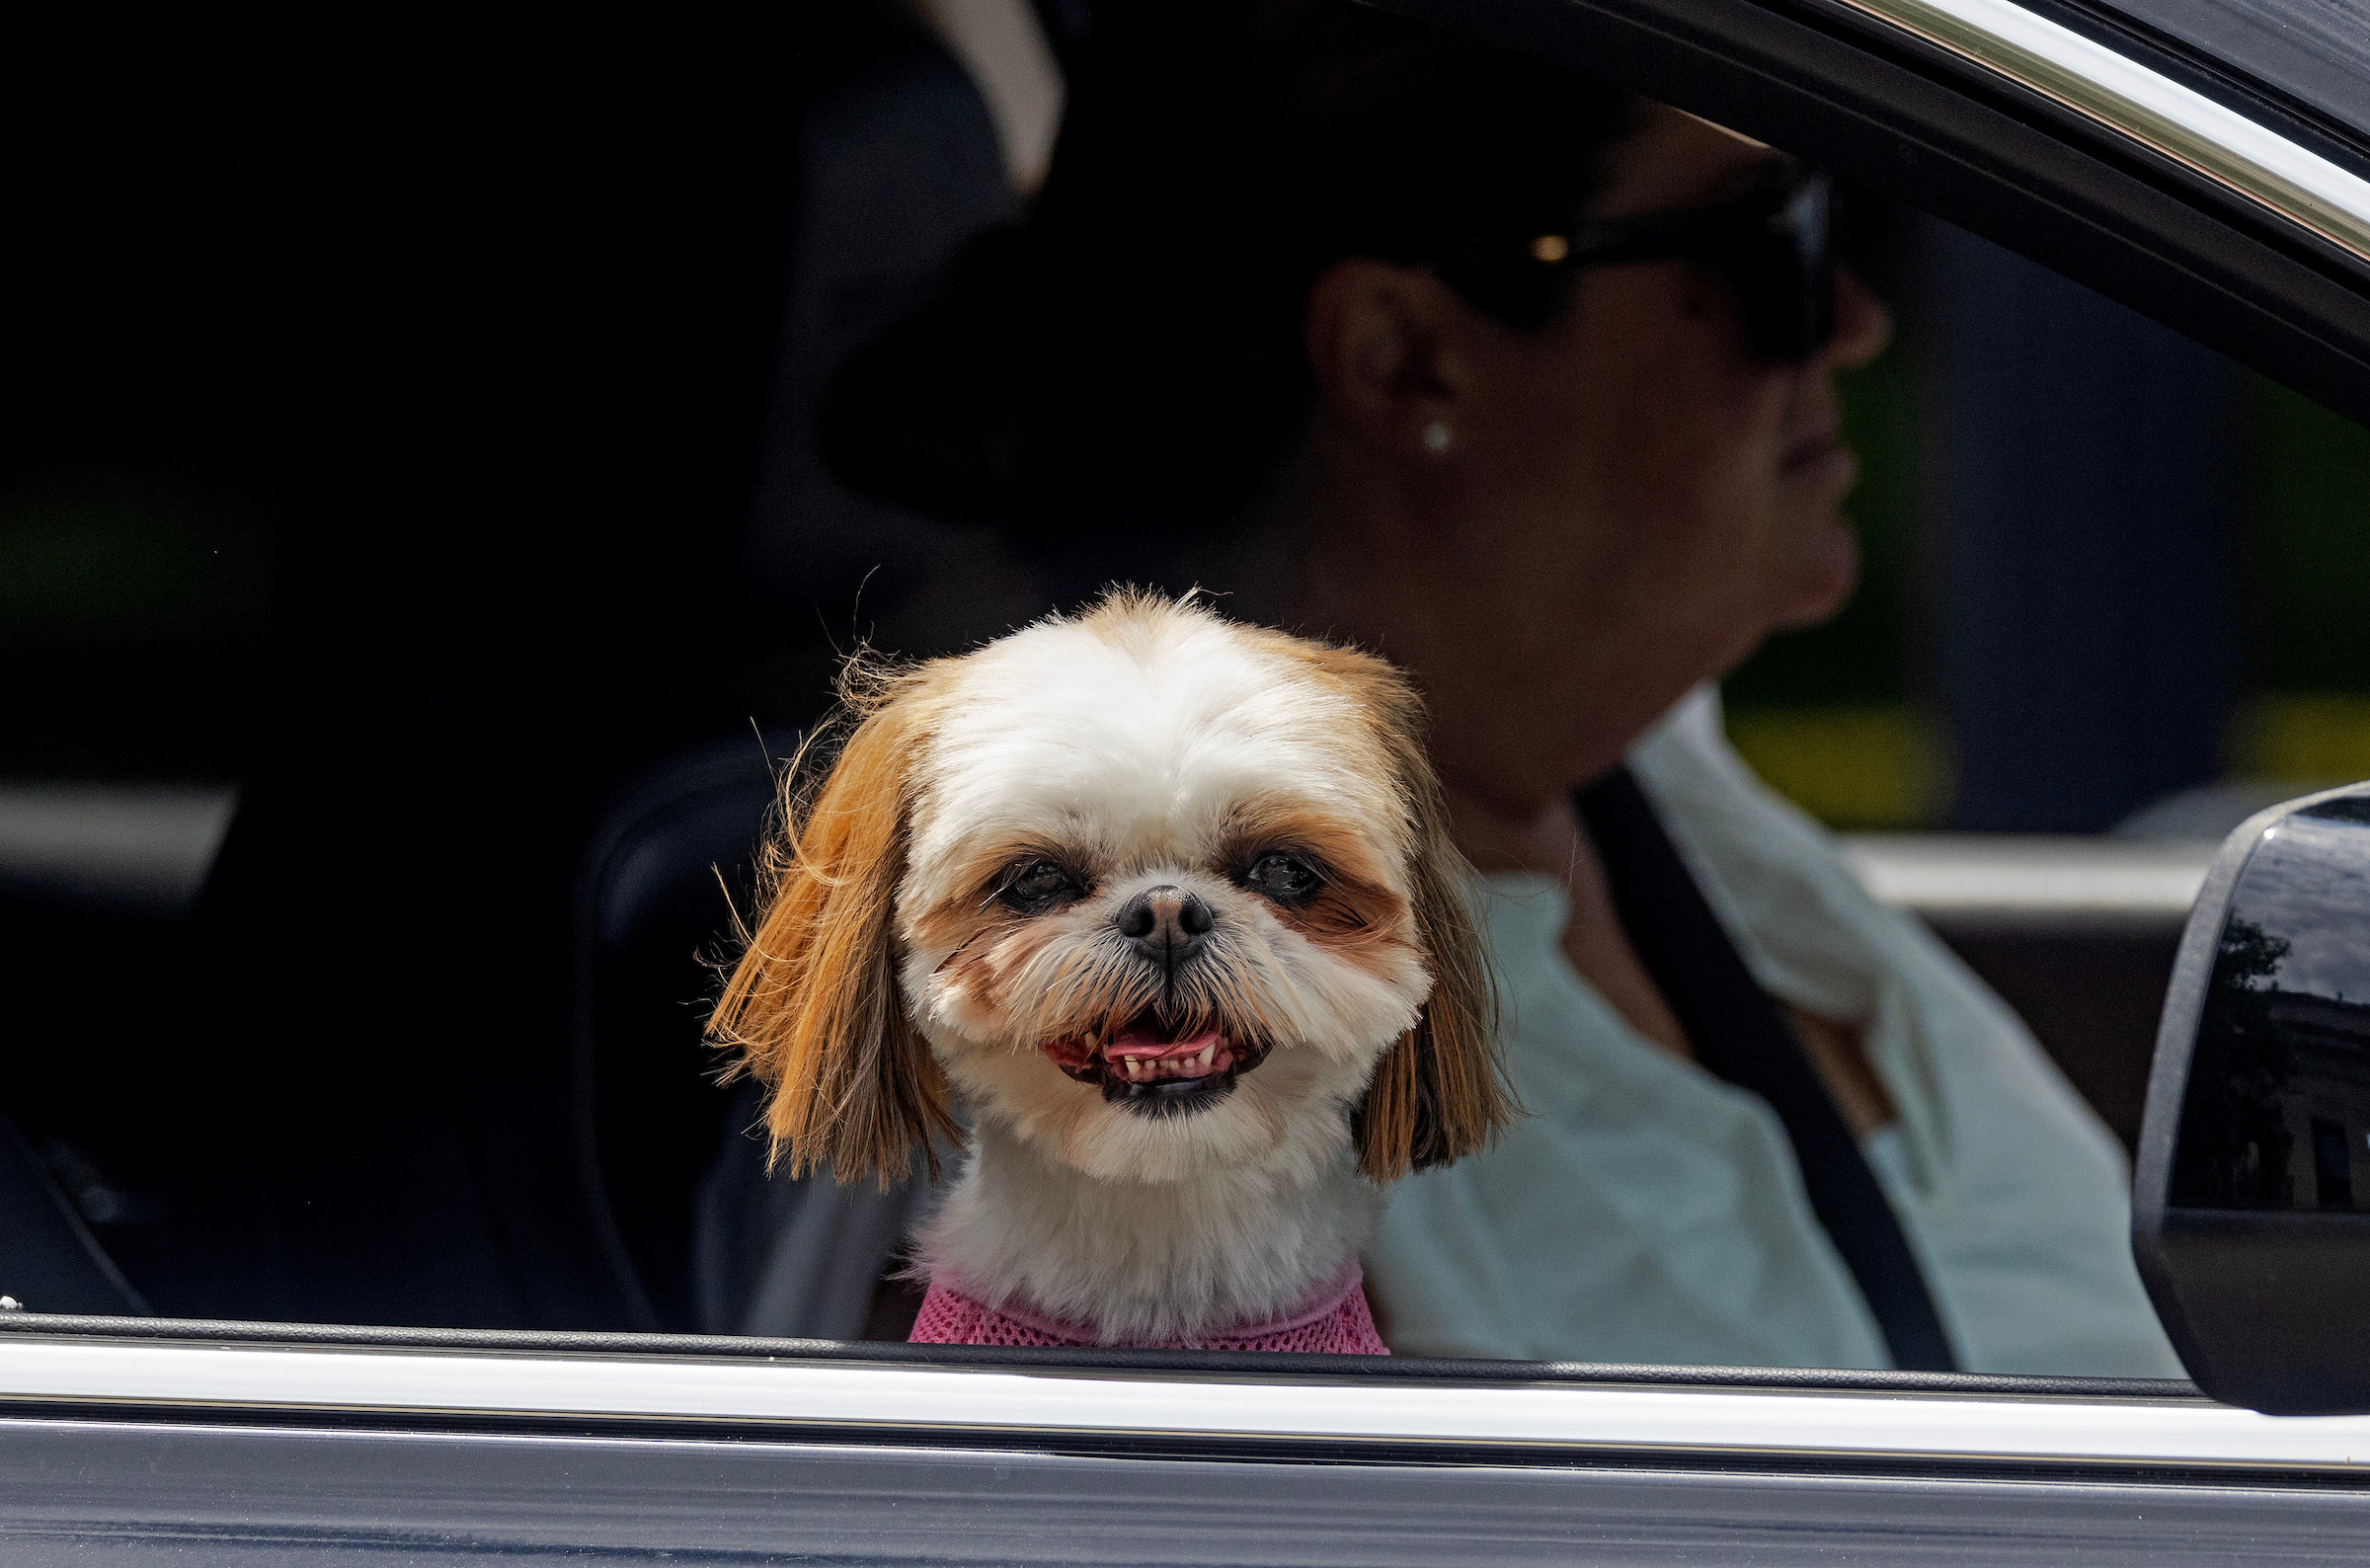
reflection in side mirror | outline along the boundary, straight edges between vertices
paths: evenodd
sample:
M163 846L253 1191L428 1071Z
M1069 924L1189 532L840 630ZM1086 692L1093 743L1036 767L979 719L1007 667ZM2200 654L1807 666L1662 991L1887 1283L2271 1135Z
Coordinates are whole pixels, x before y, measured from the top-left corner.
M2276 1413L2370 1412L2370 785L2350 786L2258 813L2228 838L2212 867L2185 930L2160 1029L2135 1175L2134 1247L2140 1269L2163 1322L2195 1380L2214 1398Z

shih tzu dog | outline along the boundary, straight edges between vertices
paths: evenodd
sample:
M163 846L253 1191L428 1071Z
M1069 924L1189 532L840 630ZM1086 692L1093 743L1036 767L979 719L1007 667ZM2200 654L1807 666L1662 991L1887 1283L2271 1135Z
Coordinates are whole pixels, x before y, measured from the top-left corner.
M796 1174L826 1164L840 1181L904 1175L915 1144L969 1139L965 1168L920 1235L917 1262L930 1279L914 1339L966 1342L1384 1351L1368 1314L1356 1260L1388 1180L1477 1149L1511 1112L1492 1047L1490 986L1422 736L1421 702L1400 674L1373 656L1227 622L1193 602L1119 592L1077 618L1052 617L962 657L888 671L853 664L841 689L852 729L821 783L793 794L761 917L717 1008L713 1030L767 1086L772 1146Z

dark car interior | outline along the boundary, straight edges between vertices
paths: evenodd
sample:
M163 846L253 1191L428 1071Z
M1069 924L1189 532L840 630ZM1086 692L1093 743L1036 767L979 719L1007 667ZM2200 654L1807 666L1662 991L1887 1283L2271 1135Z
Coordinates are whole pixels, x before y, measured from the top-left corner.
M1017 208L981 96L943 44L899 6L866 6L722 50L650 63L631 93L594 79L454 80L448 106L273 104L327 118L353 160L322 213L289 210L322 170L282 123L172 101L163 61L137 123L112 131L93 105L78 147L19 200L44 223L55 310L17 325L43 375L14 377L12 489L131 481L226 492L262 519L272 625L190 662L135 654L115 670L72 649L18 690L18 733L34 746L97 732L101 769L236 776L237 816L186 910L75 892L76 870L11 878L7 922L25 990L13 1036L80 1045L19 1057L9 1092L11 1203L55 1234L44 1304L240 1318L528 1326L693 1327L689 1206L734 1106L701 1043L702 1007L784 755L826 702L834 658L962 545L950 528L850 495L816 456L811 413L837 358L908 307L946 257ZM210 237L165 266L122 259L177 225ZM940 635L950 649L1028 610L989 603ZM118 703L118 720L83 727L73 714L95 700ZM160 145L159 129L202 118L196 142ZM1083 20L1051 7L1046 35L1067 40Z
M253 56L193 77L159 41L104 97L45 107L5 199L29 245L0 394L0 577L17 575L0 778L0 931L12 980L0 1099L0 1219L42 1310L448 1327L732 1331L746 1327L773 1208L749 1086L729 1082L702 1033L787 766L852 647L948 653L1055 607L1055 594L968 523L857 494L827 465L816 429L827 389L849 353L918 305L951 260L1023 207L979 72L924 8L871 2L643 38L485 36L456 63L420 39L390 43L417 71L288 83ZM2194 865L2253 806L2370 770L2370 436L2356 426L2007 249L1871 196L1866 264L1903 318L1902 345L1856 382L1850 416L1871 454L1859 506L1870 570L1859 603L1833 626L1779 640L1727 685L1733 733L1765 774L1879 858L1923 834L1992 879L1990 902L1905 896L2024 1020L2129 1147L2185 903L2026 894L1983 844L2116 845L2131 865ZM902 1340L910 1293L872 1274L833 1282L836 1321ZM1025 13L1058 67L1091 33L1084 0L1040 0Z

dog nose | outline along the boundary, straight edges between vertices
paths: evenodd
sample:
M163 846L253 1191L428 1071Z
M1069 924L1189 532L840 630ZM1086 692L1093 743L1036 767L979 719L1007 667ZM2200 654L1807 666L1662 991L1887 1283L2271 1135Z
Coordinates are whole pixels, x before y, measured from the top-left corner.
M1216 922L1208 904L1197 896L1173 885L1161 885L1143 891L1127 902L1113 918L1117 929L1143 955L1171 968L1196 953Z

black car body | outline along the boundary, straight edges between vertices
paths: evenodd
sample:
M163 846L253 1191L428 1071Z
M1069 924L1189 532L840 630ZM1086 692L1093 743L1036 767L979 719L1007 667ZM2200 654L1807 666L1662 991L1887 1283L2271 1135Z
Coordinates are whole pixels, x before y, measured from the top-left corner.
M1230 1356L956 1349L542 1328L369 1328L19 1311L0 1314L0 1555L12 1561L613 1560L927 1562L2010 1562L2362 1561L2370 1552L2370 1416L2274 1417L2213 1401L2188 1384L1921 1374ZM2297 0L1401 0L1398 8L1602 77L1763 138L2014 249L2356 420L2370 420L2370 29L2344 4ZM575 928L548 968L572 977L573 1043L527 1072L537 1127L499 1181L520 1206L486 1222L519 1233L521 1322L565 1320L579 1300L646 1330L673 1321L645 1282L668 1276L628 1215L537 1203L532 1188L564 1168L600 1202L602 1105L588 1083L617 951L604 915L629 906L640 852L700 869L745 838L773 782L762 761L696 768L611 820L628 825L568 865ZM357 1283L341 1314L365 1322L393 1285ZM387 1318L434 1321L426 1284ZM427 721L396 713L382 731L399 745ZM454 865L492 839L462 836Z

